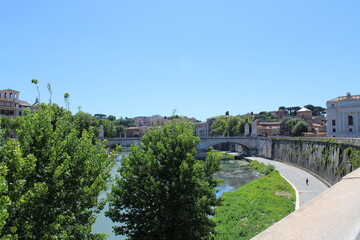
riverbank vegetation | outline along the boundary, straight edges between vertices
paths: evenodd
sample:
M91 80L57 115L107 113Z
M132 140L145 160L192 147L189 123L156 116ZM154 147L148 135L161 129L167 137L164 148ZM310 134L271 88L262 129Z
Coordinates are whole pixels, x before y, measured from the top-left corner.
M273 224L289 214L295 209L295 191L286 180L282 178L278 171L272 170L266 175L247 184L232 192L225 193L221 196L222 204L216 208L214 219L216 226L215 240L233 240L250 239ZM256 163L251 164L264 170L268 167Z
M257 161L251 161L249 164L250 167L257 170L258 172L262 174L267 175L276 169L275 168L273 165L261 163Z
M233 160L235 159L235 155L224 152L220 152L216 151L218 155L219 154L220 155L222 160Z

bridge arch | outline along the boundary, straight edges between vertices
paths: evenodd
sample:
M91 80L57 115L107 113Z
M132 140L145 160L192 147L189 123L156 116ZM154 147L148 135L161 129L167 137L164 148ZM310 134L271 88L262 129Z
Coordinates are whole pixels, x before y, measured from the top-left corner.
M246 152L248 154L256 154L256 145L257 147L256 141L254 138L244 137L211 137L207 138L201 138L199 143L197 147L198 153L198 157L202 158L206 156L206 153L209 148L216 145L226 143L236 144L241 146Z

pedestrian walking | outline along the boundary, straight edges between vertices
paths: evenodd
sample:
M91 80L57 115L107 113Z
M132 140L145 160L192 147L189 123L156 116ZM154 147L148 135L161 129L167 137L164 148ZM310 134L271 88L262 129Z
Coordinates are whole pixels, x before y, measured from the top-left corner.
M306 179L306 185L310 184L309 183L309 181L307 177Z

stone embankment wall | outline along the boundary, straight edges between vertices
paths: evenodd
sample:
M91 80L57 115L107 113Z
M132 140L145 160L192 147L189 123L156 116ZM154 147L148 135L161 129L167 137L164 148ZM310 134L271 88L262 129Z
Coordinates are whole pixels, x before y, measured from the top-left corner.
M360 146L356 146L350 143L341 143L330 140L332 139L312 140L298 138L284 139L278 138L264 139L260 138L258 144L258 156L260 156L284 162L288 162L305 168L309 170L322 178L332 185L340 181L342 177L360 166Z

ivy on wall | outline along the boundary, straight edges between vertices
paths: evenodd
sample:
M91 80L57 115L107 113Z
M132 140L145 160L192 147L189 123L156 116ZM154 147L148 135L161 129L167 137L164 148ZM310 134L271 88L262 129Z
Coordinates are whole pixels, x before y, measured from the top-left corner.
M273 138L271 143L272 149L272 155L274 159L278 159L282 161L289 162L299 165L308 169L333 184L340 180L345 175L359 167L360 167L360 146L356 146L353 142L338 142L334 139L318 139L314 140L299 138L284 139L278 138Z

